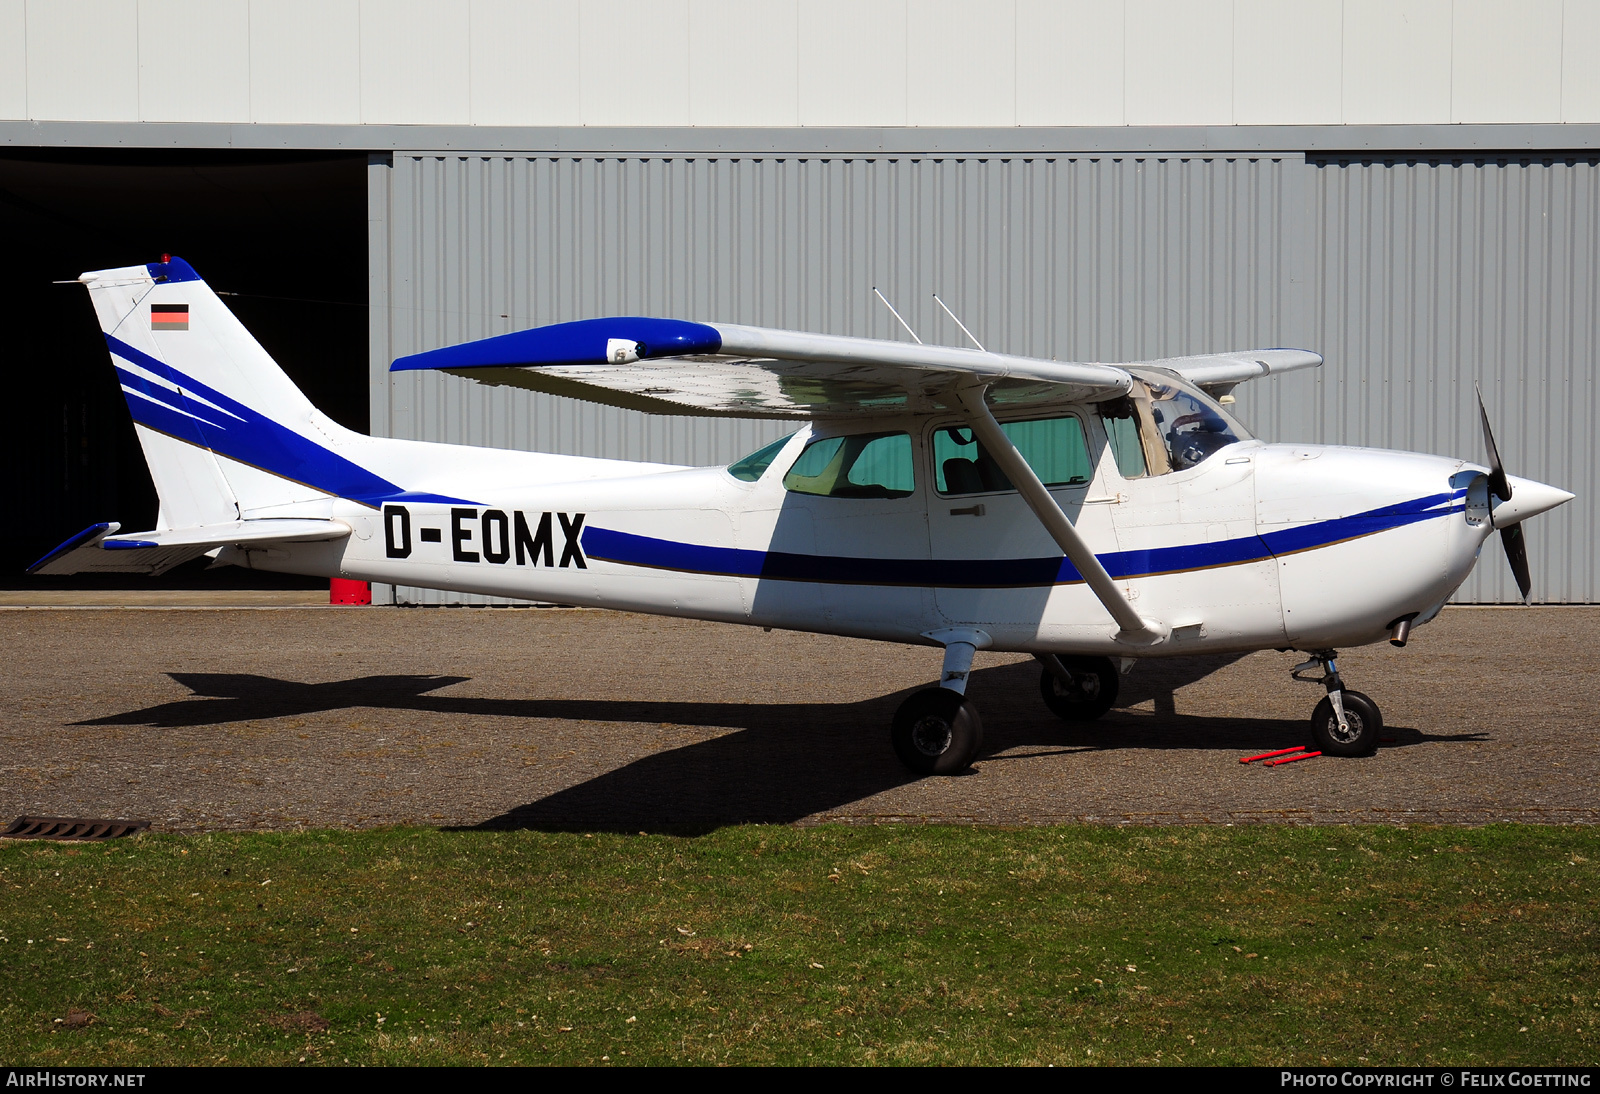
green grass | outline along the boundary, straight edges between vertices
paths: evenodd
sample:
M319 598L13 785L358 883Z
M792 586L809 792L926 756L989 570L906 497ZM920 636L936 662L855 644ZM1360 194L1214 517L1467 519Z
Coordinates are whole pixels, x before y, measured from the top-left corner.
M1480 829L743 827L695 837L401 830L148 837L103 846L0 842L0 1060L15 1064L312 1063L914 1063L1589 1064L1600 1054L1595 879L1600 833L1588 828L1501 826ZM73 1009L94 1016L82 1029L60 1021Z

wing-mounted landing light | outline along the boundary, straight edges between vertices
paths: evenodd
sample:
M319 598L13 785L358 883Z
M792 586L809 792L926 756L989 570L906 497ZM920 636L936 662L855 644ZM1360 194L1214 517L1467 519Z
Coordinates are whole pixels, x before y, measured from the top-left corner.
M1491 525L1500 531L1502 545L1524 603L1530 604L1531 578L1522 523L1526 519L1554 508L1574 497L1571 493L1545 484L1519 478L1513 483L1504 470L1480 390L1475 387L1479 404L1481 425L1489 459L1490 472L1487 479Z

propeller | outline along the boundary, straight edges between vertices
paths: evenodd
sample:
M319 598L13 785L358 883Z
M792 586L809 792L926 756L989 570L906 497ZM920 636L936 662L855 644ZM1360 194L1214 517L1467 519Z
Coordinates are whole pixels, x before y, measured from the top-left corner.
M1524 603L1530 604L1531 578L1522 523L1519 522L1500 529L1501 542ZM1502 465L1480 389L1475 385L1479 404L1481 425L1489 457L1490 472L1487 485L1490 493L1504 502L1509 502L1514 494Z

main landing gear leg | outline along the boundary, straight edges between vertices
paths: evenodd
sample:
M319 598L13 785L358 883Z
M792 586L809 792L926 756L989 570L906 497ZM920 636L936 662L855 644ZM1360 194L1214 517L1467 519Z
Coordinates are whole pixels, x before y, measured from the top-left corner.
M1327 694L1315 708L1311 720L1312 737L1317 748L1325 754L1350 757L1368 755L1376 749L1382 728L1382 716L1376 704L1363 693L1346 689L1337 669L1334 650L1314 651L1311 659L1295 667L1290 674L1296 680L1322 684ZM1321 669L1321 677L1306 675L1311 669Z
M1035 654L1043 667L1040 682L1041 697L1048 708L1059 717L1071 721L1087 721L1096 719L1110 710L1118 694L1118 674L1112 662L1105 657L1078 657Z
M975 630L927 635L946 646L940 685L916 692L900 706L893 720L891 737L897 755L910 770L922 775L951 775L967 769L982 747L982 727L977 708L964 694L976 650L989 644L988 636Z

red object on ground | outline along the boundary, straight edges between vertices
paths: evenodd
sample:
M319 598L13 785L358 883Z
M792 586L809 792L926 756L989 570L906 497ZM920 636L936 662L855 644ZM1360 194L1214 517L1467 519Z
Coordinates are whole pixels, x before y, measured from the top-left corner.
M1269 761L1262 766L1274 766L1293 762L1322 755L1322 751L1304 752L1300 754Z
M331 578L329 604L362 605L370 605L372 600L370 583L358 580Z
M1305 746L1296 746L1294 747L1265 753L1240 759L1239 763L1246 764L1255 761L1283 755L1290 753L1302 751Z

